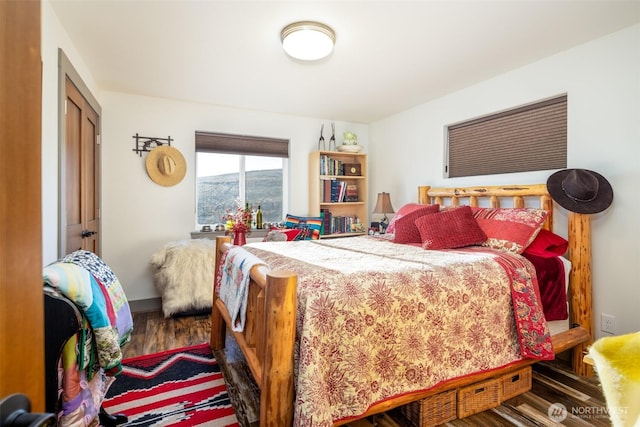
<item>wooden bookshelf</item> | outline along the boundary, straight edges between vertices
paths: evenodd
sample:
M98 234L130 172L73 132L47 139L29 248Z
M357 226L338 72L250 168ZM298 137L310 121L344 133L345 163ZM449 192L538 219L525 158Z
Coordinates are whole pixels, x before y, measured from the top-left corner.
M316 151L309 154L309 215L319 217L323 209L330 212L333 225L343 224L345 228L337 227L328 227L329 223L325 223L325 229L330 228L335 231L325 230L321 238L345 237L367 233L368 227L367 182L367 155L362 153L352 153L333 151ZM331 195L332 181L334 186L339 186L335 183L342 183L345 187L344 197L340 199L339 192ZM344 165L354 165L355 170L359 170L360 175L350 175L348 170L345 175ZM349 224L360 223L363 231L359 232L349 231ZM351 190L352 197L347 197L347 187ZM353 194L357 194L357 201L345 201L353 199ZM352 191L355 184L357 191Z

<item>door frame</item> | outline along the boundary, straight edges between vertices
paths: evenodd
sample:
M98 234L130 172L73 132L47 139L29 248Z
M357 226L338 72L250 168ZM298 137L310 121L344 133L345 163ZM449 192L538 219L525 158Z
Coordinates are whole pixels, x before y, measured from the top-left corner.
M66 215L64 211L66 206L66 197L64 185L66 177L66 124L65 105L67 97L66 90L66 79L70 80L98 115L97 127L98 143L96 147L96 173L99 180L96 197L98 202L98 231L100 237L98 241L98 256L102 251L102 199L101 195L102 189L101 178L101 130L102 118L101 107L63 50L58 48L58 64L59 68L58 81L58 113L59 169L59 179L58 190L59 200L58 205L59 209L58 216L59 220L58 235L58 257L66 256Z
M42 66L41 43L41 1L0 1L0 120L0 185L3 196L0 203L0 399L14 393L23 393L30 399L32 412L45 411L44 324L44 299L42 291L42 264L43 260L42 227Z

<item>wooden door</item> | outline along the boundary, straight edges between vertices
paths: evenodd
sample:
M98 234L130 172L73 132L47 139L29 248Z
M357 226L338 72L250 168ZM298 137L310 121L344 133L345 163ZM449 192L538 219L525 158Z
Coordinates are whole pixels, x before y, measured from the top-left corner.
M42 291L42 262L41 129L42 69L41 56L40 1L0 1L0 191L2 195L0 199L0 399L12 393L23 393L29 397L33 412L43 412L45 408L44 389L44 299Z
M79 249L87 250L100 255L99 234L99 199L98 185L99 181L98 170L98 124L99 116L70 79L66 77L65 84L66 101L65 106L65 138L63 172L64 204L63 214L65 218L65 238L64 255Z

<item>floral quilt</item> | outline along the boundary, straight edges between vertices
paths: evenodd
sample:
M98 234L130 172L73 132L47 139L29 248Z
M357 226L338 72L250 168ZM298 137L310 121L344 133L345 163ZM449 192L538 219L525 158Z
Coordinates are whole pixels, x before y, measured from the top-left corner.
M519 255L479 247L441 251L428 251L417 246L396 244L372 235L348 238L293 242L269 242L249 244L243 247L261 259L272 269L289 269L298 272L298 297L294 426L330 426L336 421L359 417L373 404L413 391L425 390L452 379L480 371L491 371L527 357L546 360L555 357L541 306L533 266Z

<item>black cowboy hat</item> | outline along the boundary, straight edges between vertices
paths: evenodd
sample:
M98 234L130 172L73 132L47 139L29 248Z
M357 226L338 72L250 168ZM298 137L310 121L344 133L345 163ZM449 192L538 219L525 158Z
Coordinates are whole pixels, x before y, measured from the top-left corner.
M601 175L593 171L582 169L565 169L552 174L547 181L547 189L553 200L563 207L571 211L579 213L590 214L598 213L608 208L611 204L613 200L613 190L609 182Z

